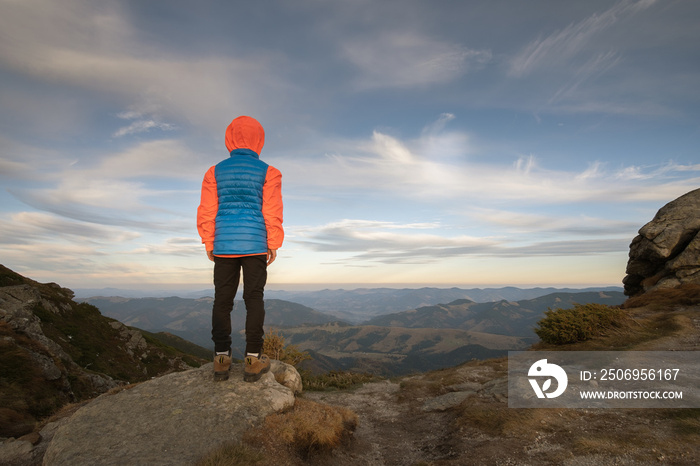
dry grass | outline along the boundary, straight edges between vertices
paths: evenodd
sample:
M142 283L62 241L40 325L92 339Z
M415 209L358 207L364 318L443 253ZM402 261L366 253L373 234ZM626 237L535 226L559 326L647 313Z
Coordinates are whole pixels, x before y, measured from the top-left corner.
M671 289L661 289L648 292L636 297L629 298L622 306L624 309L628 309L644 307L650 307L655 310L662 309L672 310L676 306L687 306L700 304L700 285L687 283Z
M469 427L474 428L481 432L494 437L513 437L530 440L534 439L540 432L556 432L561 425L569 422L573 418L578 417L575 411L560 409L521 409L509 408L504 404L491 402L478 397L469 398L459 406L456 411L457 416L456 423L460 428Z
M251 444L270 442L286 445L294 452L303 458L317 452L327 452L341 445L344 440L350 436L357 426L358 419L355 413L345 408L327 405L303 399L297 398L293 409L288 412L275 414L268 416L262 428L249 431L245 437Z
M269 415L261 426L247 431L244 435L241 443L226 445L211 454L198 463L198 466L208 466L274 464L278 466L304 464L304 461L312 456L325 454L342 445L353 434L358 422L358 416L353 412L345 408L332 406L297 398L294 407L286 412Z
M196 463L196 466L253 466L261 464L266 464L264 455L260 452L252 449L240 443L230 443L218 449L213 453L202 460Z
M398 396L400 401L408 401L419 398L434 397L453 391L455 386L472 382L482 384L491 380L508 374L507 358L495 358L484 360L471 360L456 367L436 370L413 377L405 378L400 382L400 391Z
M306 371L301 371L303 386L306 391L326 391L350 389L363 384L380 380L381 378L372 374L344 371L331 371L325 374L319 375L314 375Z

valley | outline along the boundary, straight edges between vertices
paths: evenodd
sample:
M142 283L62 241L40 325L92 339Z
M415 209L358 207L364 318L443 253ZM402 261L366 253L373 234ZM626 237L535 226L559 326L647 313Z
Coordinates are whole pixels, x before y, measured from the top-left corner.
M544 289L524 290L510 287L479 292L454 288L326 290L296 294L296 298L323 308L323 312L303 304L280 299L266 299L266 328L280 333L289 344L309 353L313 359L302 363L301 368L316 374L336 370L353 370L384 376L402 375L452 366L473 359L479 360L507 355L507 351L524 349L538 340L532 329L548 309L592 302L610 305L620 304L625 300L622 292L614 289L576 291ZM206 348L211 348L210 331L212 297L190 298L171 297L161 298L92 297L81 300L96 306L106 316L116 319L128 325L152 332L167 332ZM238 349L244 346L244 311L242 301L237 301L232 315L234 356L242 357ZM517 299L502 299L492 302L477 302L468 298L469 294L480 297L507 296ZM366 316L362 322L339 320L338 315Z

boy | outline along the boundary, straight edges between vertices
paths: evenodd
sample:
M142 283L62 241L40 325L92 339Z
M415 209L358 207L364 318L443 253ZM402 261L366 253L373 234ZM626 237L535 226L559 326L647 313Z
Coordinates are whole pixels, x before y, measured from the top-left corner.
M244 381L255 382L271 368L268 355L262 354L265 314L263 296L267 278L267 267L275 260L278 248L282 245L284 234L282 226L283 212L280 171L260 160L259 155L264 144L264 130L258 121L248 116L241 116L234 119L227 128L225 138L230 157L209 169L202 182L201 200L197 213L198 230L209 259L214 262L215 295L212 313L212 339L215 346L214 381L228 380L231 361L231 313L242 269L243 277L243 298L246 309L245 335L246 343Z

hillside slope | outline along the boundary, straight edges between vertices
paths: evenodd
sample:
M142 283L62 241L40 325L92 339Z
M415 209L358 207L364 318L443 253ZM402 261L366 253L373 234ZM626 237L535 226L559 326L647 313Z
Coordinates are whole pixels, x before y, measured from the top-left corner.
M129 326L134 326L144 330L158 332L167 332L206 348L212 347L211 336L211 313L213 298L208 297L193 299L175 297L157 298L92 297L81 300L98 307L104 315L118 320ZM336 319L300 304L276 299L266 299L266 326L274 328L296 326L304 324L325 324ZM232 314L233 348L244 348L244 340L240 332L244 329L245 313L242 301L237 300Z
M351 326L334 323L321 326L306 326L280 330L289 344L293 344L302 350L310 350L325 357L328 363L330 358L336 360L334 369L348 369L386 376L401 375L433 369L452 366L473 358L483 359L505 355L508 350L523 349L533 340L514 337L453 329L405 328L372 326ZM300 367L305 368L313 366L309 363Z
M88 399L123 384L141 381L167 373L198 366L205 360L175 349L161 342L159 335L147 334L101 315L98 309L89 304L74 302L72 291L55 284L42 284L22 276L0 265L0 395L0 437L17 437L32 431L36 422L50 415L67 403Z
M551 308L569 308L578 303L596 303L610 305L620 305L626 300L622 292L605 292L599 291L574 293L557 292L532 299L513 301L501 300L497 302L479 303L468 300L457 300L450 303L424 307L412 310L380 316L365 322L365 325L414 328L438 328L461 329L494 334L524 337L530 337L537 321L541 319L544 312Z

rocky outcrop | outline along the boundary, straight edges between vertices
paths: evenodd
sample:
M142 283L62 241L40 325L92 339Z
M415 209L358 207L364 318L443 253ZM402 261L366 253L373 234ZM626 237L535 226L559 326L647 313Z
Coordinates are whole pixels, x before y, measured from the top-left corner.
M103 316L96 307L86 303L75 303L73 291L53 283L43 284L22 276L0 264L0 447L9 446L14 450L26 448L26 443L8 444L28 434L37 434L38 422L54 414L64 405L93 398L121 385L142 381L175 371L185 370L209 361L176 349L160 341L157 334L148 334ZM0 450L0 464L6 463Z
M626 270L627 274L623 281L626 295L631 297L639 295L651 290L663 288L673 288L685 283L700 283L700 188L684 195L662 207L653 219L639 230L639 235L635 237L630 246L629 259Z
M79 397L73 387L80 385L82 392L99 394L117 386L117 382L108 376L87 371L77 365L59 344L44 333L41 320L34 312L40 307L45 314L54 316L58 319L73 309L66 303L72 296L72 292L57 287L51 290L65 301L48 299L34 286L26 284L0 287L0 365L4 369L0 384L2 405L0 409L0 437L19 437L31 432L38 417L50 413L51 407L57 408L66 403L76 401Z
M276 382L274 372L267 373L256 383L243 383L243 369L240 364L234 364L228 382L213 382L213 367L211 363L197 369L166 375L113 394L102 395L77 411L69 420L59 427L44 457L44 465L74 465L79 464L102 465L144 464L153 465L191 465L211 451L226 443L238 441L245 430L260 423L269 414L289 408L294 404L294 394L292 390ZM277 362L276 366L292 371L282 363Z

